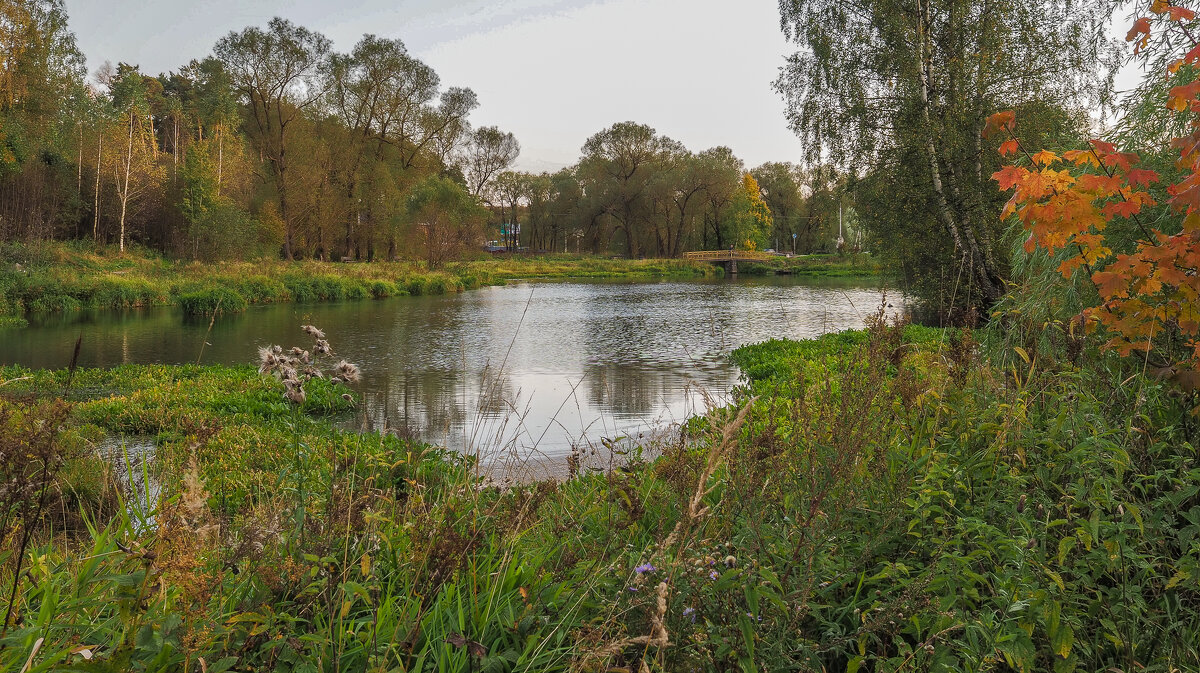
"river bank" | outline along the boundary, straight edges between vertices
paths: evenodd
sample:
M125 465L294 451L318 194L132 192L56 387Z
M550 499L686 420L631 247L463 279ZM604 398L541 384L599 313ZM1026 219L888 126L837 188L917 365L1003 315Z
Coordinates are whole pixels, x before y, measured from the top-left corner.
M34 245L7 245L0 247L0 327L22 327L28 314L70 313L84 308L117 309L158 306L180 306L186 314L196 316L242 312L248 305L291 302L302 303L453 293L517 279L618 278L693 278L720 277L720 266L674 259L627 260L571 255L492 257L453 263L432 271L419 262L328 263L312 260L288 262L269 260L246 262L205 263L171 260L137 249L124 254L80 244L42 243ZM802 273L819 276L877 276L878 268L859 259L838 260L817 257L785 259L743 273Z
M984 670L1102 670L1135 662L1151 670L1196 669L1200 565L1191 542L1200 534L1196 424L1184 420L1187 403L1165 384L1124 370L1121 360L1090 351L1072 356L1012 347L1004 335L878 325L806 341L777 340L740 348L732 356L748 377L729 406L695 419L653 460L634 447L615 472L571 468L568 479L502 488L479 481L473 461L390 434L339 432L327 420L358 401L340 385L313 378L301 405L284 400L284 384L251 368L137 366L70 372L7 368L0 372L0 440L65 455L47 490L45 517L9 518L31 523L12 627L0 641L0 667L16 669L29 657L37 671L91 657L115 668L170 670L638 670ZM158 447L154 466L164 491L151 527L137 522L107 485L85 447L112 431L155 436ZM20 525L6 529L3 586L12 578Z

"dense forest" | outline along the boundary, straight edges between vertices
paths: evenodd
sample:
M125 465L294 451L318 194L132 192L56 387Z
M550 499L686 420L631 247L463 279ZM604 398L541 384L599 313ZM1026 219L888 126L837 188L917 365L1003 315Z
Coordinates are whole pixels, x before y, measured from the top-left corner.
M829 169L806 170L788 163L768 163L749 171L727 147L695 152L639 123L618 123L586 139L578 164L553 173L532 174L510 170L521 148L513 134L469 122L478 101L471 89L446 85L398 39L366 35L347 53L335 52L325 36L284 19L230 33L213 45L212 54L155 77L124 61L87 74L60 0L4 2L0 25L5 50L0 71L0 240L86 239L123 248L133 242L178 257L214 260L274 256L328 260L425 259L435 264L492 240L508 248L668 257L690 250L735 245L800 251L833 250L840 177Z

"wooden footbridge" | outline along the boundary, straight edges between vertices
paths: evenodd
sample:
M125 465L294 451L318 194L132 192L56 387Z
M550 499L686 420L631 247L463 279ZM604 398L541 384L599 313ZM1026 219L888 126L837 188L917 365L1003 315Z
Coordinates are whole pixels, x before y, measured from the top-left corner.
M697 251L684 253L684 258L689 260L710 262L722 265L728 275L737 275L737 262L742 261L766 261L772 259L774 255L762 252L745 250L716 250L714 251Z

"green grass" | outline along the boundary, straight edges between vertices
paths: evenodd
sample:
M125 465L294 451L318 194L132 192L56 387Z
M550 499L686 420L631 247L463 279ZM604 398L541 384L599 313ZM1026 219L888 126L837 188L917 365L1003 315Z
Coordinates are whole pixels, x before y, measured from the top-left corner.
M285 262L270 260L210 264L170 260L146 250L132 249L124 254L72 243L44 243L28 246L5 244L0 250L0 327L21 326L25 313L68 313L87 308L121 308L178 305L189 315L211 315L220 299L223 312L236 312L251 304L342 301L409 295L447 294L518 279L539 278L614 278L707 277L721 274L715 265L672 260L619 260L567 255L481 259L450 264L444 270L432 271L415 262L329 263L314 261Z

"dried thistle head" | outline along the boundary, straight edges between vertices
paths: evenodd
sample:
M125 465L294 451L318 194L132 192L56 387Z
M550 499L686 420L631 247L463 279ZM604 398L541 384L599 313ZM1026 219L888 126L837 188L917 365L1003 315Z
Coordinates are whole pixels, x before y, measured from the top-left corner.
M313 337L314 339L321 340L325 338L323 331L312 325L303 325L301 329L306 333Z
M286 399L295 404L299 405L304 403L306 399L306 395L302 387L298 386L293 387L289 386L285 394Z
M315 343L313 351L318 354L333 354L329 344L326 340L319 338Z
M278 352L279 346L273 347L262 347L258 349L259 373L268 373L275 372L285 364L286 360Z
M360 375L359 367L342 359L334 367L337 377L346 382L351 383L355 383L359 381Z

